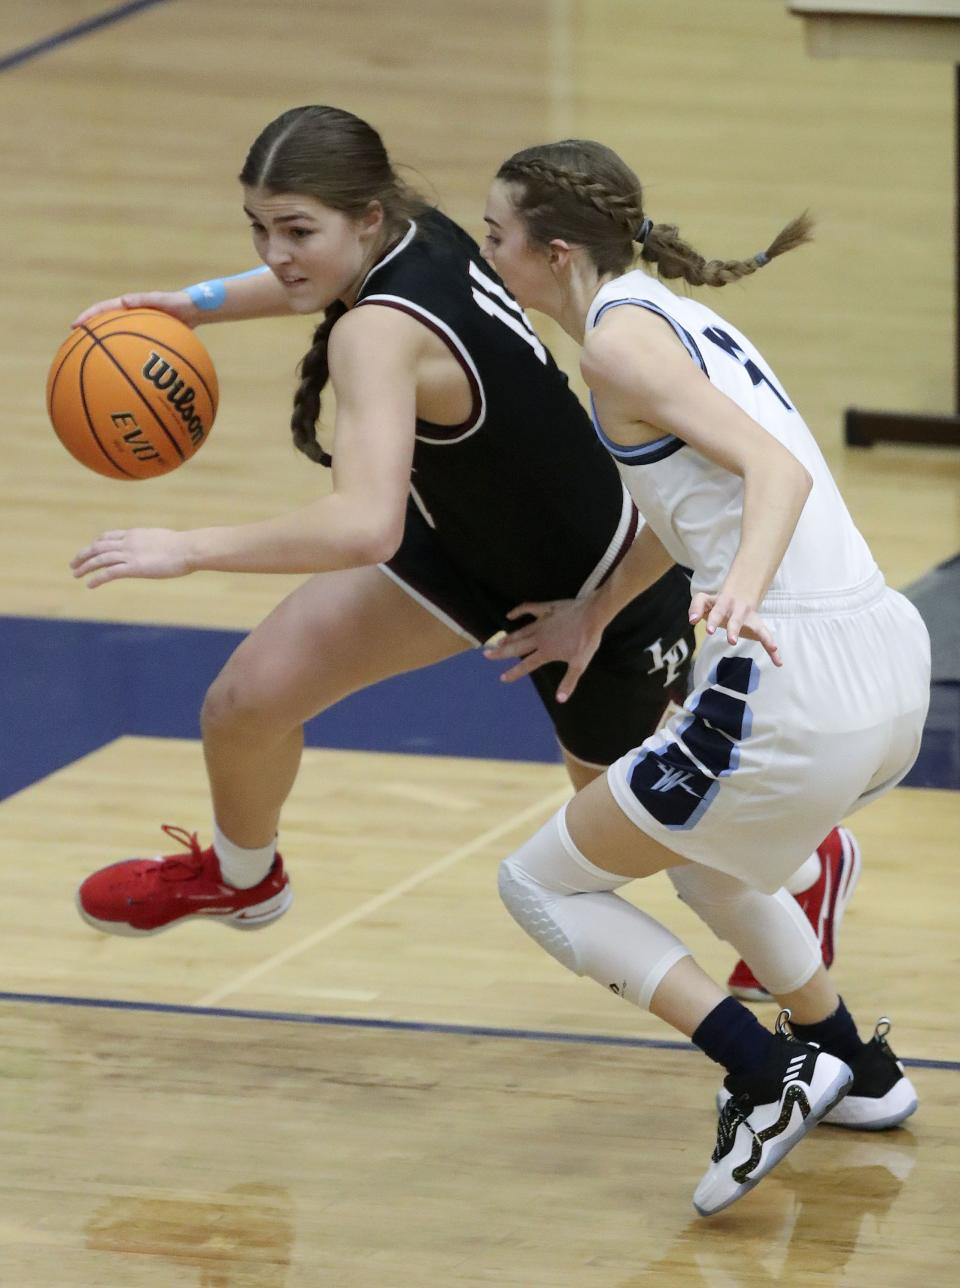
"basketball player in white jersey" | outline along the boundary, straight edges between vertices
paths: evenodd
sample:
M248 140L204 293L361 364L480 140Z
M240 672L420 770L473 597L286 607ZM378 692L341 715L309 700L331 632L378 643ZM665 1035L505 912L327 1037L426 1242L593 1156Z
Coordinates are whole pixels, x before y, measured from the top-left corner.
M914 1110L917 1096L885 1040L886 1020L865 1044L823 966L814 934L781 888L832 822L897 784L917 756L928 701L929 639L917 611L885 582L838 492L817 444L776 377L749 341L704 304L676 294L633 263L636 251L664 277L715 287L740 278L809 238L809 221L799 218L750 261L705 261L670 225L653 223L644 213L640 181L615 153L596 143L574 140L520 151L502 166L488 198L486 256L522 305L553 317L583 346L582 371L590 390L595 427L647 522L631 551L603 588L574 602L523 603L515 613L534 617L488 655L519 658L514 678L561 659L569 664L557 700L570 698L610 616L676 561L692 570L691 622L704 620L706 633L685 708L581 793L501 867L501 896L518 923L560 961L666 1020L726 1069L716 1150L693 1199L700 1214L712 1214L740 1198L822 1117L853 1126L893 1126ZM618 886L666 869L681 898L736 949L784 1009L773 1034L706 976L672 932L614 893ZM781 901L780 924L756 910L770 899Z

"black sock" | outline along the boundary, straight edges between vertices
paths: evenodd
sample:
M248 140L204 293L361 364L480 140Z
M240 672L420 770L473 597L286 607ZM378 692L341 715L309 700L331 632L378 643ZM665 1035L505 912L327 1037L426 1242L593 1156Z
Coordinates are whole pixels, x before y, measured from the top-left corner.
M838 1009L819 1023L804 1025L791 1022L790 1028L799 1041L816 1043L825 1051L845 1061L849 1061L859 1053L863 1045L855 1024L842 999L840 999Z
M774 1035L762 1026L751 1011L734 998L728 996L705 1017L692 1036L692 1041L710 1058L735 1075L750 1075L763 1068L774 1045Z

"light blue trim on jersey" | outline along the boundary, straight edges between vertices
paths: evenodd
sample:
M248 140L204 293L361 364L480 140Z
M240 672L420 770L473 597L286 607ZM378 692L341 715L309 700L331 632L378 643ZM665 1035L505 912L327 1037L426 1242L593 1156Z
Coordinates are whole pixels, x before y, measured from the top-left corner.
M641 465L654 463L671 455L685 446L684 441L676 436L670 435L633 447L629 447L616 443L606 435L597 415L594 398L591 392L589 400L591 419L596 433L602 444L613 458L626 464Z
M651 464L666 458L686 446L684 440L672 434L632 447L616 443L607 436L602 427L597 414L594 399L590 394L590 413L595 430L600 440L612 456L621 463L638 465ZM608 301L598 311L594 320L594 327L607 310L624 305L631 305L644 308L663 318L672 328L690 355L709 378L706 364L693 336L664 310L651 301L633 297Z
M593 322L595 327L603 315L611 309L624 305L632 305L644 308L663 318L673 329L692 357L696 360L703 371L709 377L708 369L694 338L680 323L659 306L649 300L631 297L609 301L600 307Z

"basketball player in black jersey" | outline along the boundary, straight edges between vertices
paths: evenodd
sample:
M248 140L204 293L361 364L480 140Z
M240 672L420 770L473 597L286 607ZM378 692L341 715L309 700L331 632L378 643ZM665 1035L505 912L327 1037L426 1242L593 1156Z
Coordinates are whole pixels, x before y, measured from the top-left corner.
M327 106L284 112L254 142L240 177L255 245L267 268L180 291L130 295L92 306L76 322L111 307L159 307L188 323L323 312L294 400L293 440L310 459L331 463L315 437L321 392L329 377L337 394L332 493L292 514L259 523L184 532L154 529L107 532L75 557L73 569L91 588L122 577L166 578L203 570L313 573L241 644L207 694L201 718L213 805L213 845L202 848L195 834L168 829L190 854L115 863L86 879L77 895L81 916L98 929L125 936L156 933L195 915L245 929L270 924L288 909L293 895L276 844L280 813L298 771L304 722L342 698L379 680L445 659L515 624L508 616L517 604L574 598L597 587L630 547L639 520L582 407L514 300L465 232L398 182L377 132L353 115ZM556 699L565 664L543 665L531 677L554 724L571 780L578 789L654 730L670 700L683 701L694 642L687 616L690 587L676 567L617 616L568 702ZM826 849L836 829L812 857L828 876Z
M266 925L284 913L293 898L276 843L280 812L298 771L303 722L352 692L398 673L434 663L484 641L510 624L506 614L521 601L570 598L596 587L618 562L636 535L637 514L581 406L521 311L464 231L399 183L376 131L350 114L327 106L285 112L254 141L241 175L245 208L265 270L180 291L130 296L93 306L77 322L109 307L159 307L188 323L322 312L295 397L293 439L310 459L330 463L315 437L321 391L329 376L337 396L332 492L297 512L259 523L184 532L139 529L107 532L73 560L74 573L92 587L123 577L165 578L202 570L313 573L241 644L207 694L201 723L215 818L213 844L202 849L196 835L170 829L190 854L116 863L86 879L78 895L80 914L98 929L124 935L150 934L197 915L243 928ZM579 787L654 729L671 697L682 700L693 641L687 618L688 583L676 567L619 615L568 703L555 699L563 665L538 671L533 681L554 723L572 782Z

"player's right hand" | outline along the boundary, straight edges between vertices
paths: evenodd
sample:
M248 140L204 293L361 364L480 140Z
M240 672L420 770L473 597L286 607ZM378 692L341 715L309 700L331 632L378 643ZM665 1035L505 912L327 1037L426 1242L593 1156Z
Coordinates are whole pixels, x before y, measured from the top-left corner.
M122 309L150 308L166 312L192 328L199 323L201 316L200 311L186 291L155 291L149 292L127 294L92 305L79 314L71 324L73 328L83 325L98 315L110 311Z
M600 644L604 627L594 618L590 597L581 599L522 603L506 614L507 619L533 618L533 620L511 632L495 637L484 646L484 657L495 661L516 658L523 659L500 676L501 681L511 683L531 673L539 667L558 660L567 664L556 693L557 702L566 702L573 693L579 680Z
M719 630L724 631L729 645L734 647L742 637L760 642L775 665L782 668L783 662L778 645L765 621L748 601L728 592L724 588L717 594L699 592L692 597L688 620L694 625L703 619L707 634L712 635Z
M72 558L70 566L75 579L86 579L87 588L92 589L117 579L130 578L164 579L185 576L193 571L187 555L190 537L189 533L165 529L136 529L107 531Z

